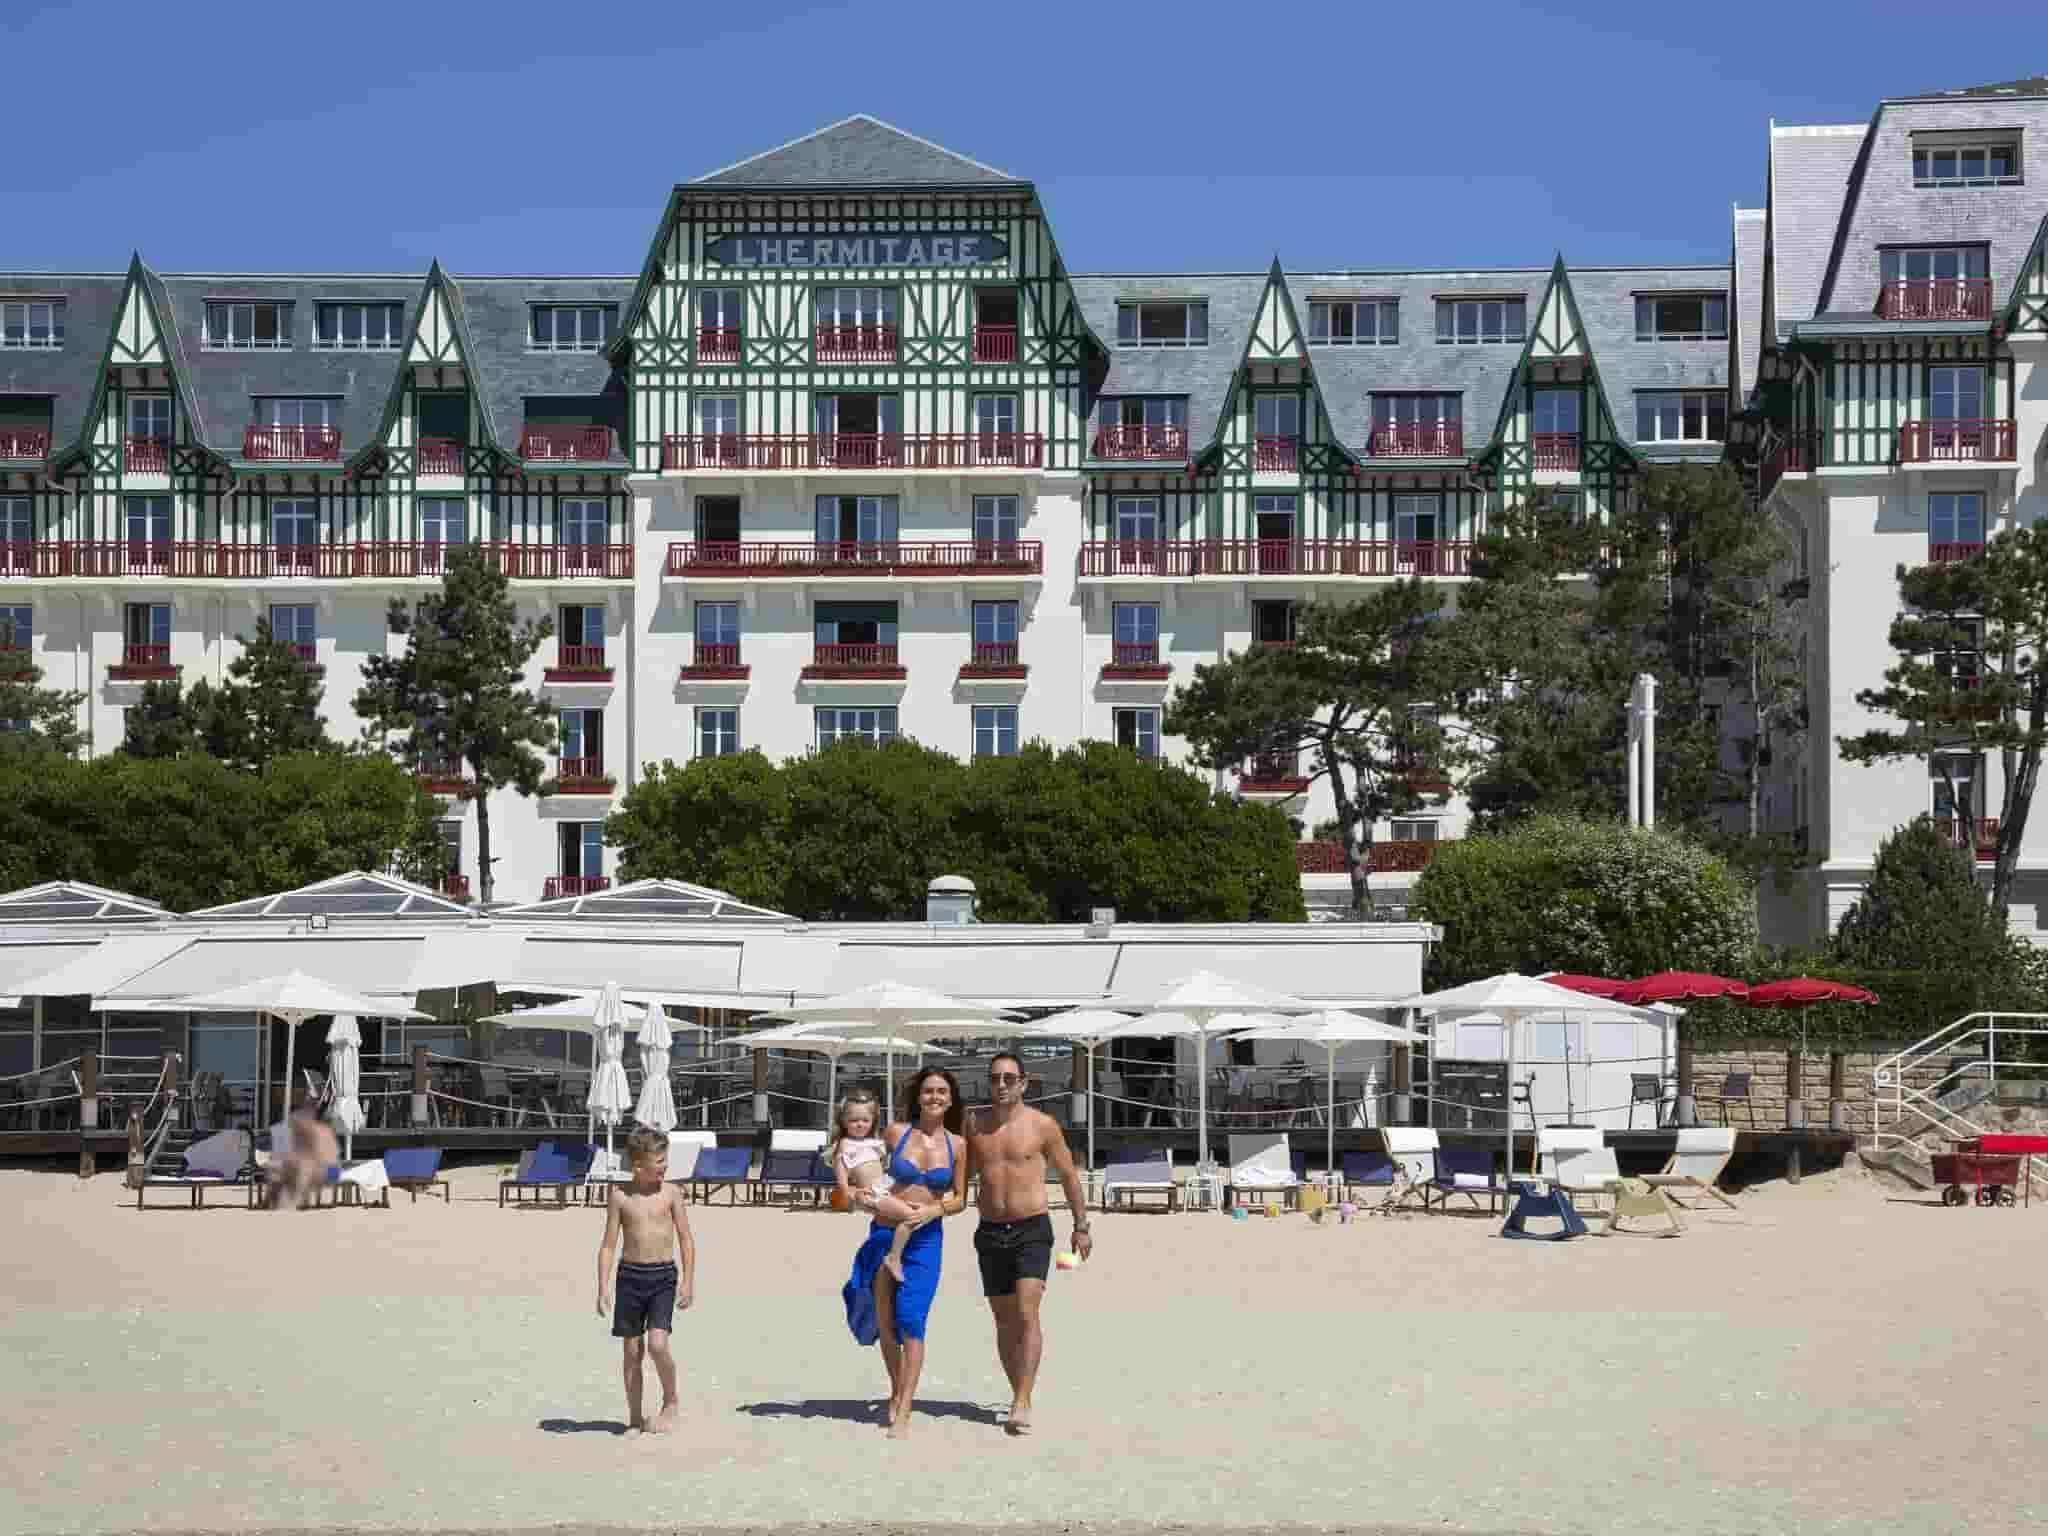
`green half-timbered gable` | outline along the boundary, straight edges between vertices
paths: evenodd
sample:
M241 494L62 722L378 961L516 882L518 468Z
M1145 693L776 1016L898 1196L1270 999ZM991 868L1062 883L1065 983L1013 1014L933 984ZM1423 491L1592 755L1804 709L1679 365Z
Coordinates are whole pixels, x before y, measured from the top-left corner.
M2048 335L2048 217L2044 217L2021 267L2000 323L2003 334L2036 337Z

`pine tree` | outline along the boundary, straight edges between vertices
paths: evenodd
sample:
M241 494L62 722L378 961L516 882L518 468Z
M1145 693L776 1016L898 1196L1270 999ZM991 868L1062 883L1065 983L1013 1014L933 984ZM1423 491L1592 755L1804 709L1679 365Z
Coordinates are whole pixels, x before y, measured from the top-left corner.
M163 758L202 753L246 771L262 771L278 757L333 749L319 712L321 690L317 672L288 644L275 639L266 618L258 618L254 637L240 637L243 651L228 668L229 679L218 686L202 679L187 689L177 680L147 683L137 704L126 711L122 750L132 757Z
M419 598L412 607L394 599L387 614L390 632L407 637L402 655L369 657L354 707L408 767L461 763L470 769L477 806L480 897L487 905L494 895L488 795L501 786L530 797L539 790L547 769L541 752L555 743L554 716L523 683L526 667L553 630L551 619L520 619L505 575L478 549L463 547L451 551L441 591Z
M13 648L11 631L0 631L0 750L47 749L70 755L77 752L84 738L77 717L86 694L43 688L43 670L28 661L26 651Z
M1987 981L2016 975L2022 958L2005 922L1978 881L1971 857L1946 842L1930 818L1923 816L1898 829L1879 846L1870 883L1844 914L1833 941L1834 957L1845 964L1872 971L1940 971L1979 975Z

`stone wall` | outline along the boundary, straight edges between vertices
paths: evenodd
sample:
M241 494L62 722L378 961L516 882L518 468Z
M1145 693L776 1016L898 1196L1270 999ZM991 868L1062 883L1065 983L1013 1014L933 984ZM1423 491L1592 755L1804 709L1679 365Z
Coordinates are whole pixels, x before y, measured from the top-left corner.
M1739 1129L1775 1130L1786 1127L1787 1082L1791 1051L1782 1039L1717 1042L1714 1050L1698 1049L1694 1055L1694 1088L1701 1124L1722 1124L1722 1107L1717 1100L1726 1077L1737 1072L1751 1075L1749 1103L1734 1102L1727 1107L1727 1122ZM1873 1073L1878 1063L1896 1052L1898 1047L1848 1052L1844 1060L1843 1098L1848 1107L1847 1128L1861 1139L1872 1134ZM1811 1129L1828 1126L1831 1056L1824 1050L1810 1050L1801 1057L1801 1097L1806 1106L1806 1122ZM1947 1069L1946 1058L1928 1062L1909 1076L1908 1083L1933 1084Z

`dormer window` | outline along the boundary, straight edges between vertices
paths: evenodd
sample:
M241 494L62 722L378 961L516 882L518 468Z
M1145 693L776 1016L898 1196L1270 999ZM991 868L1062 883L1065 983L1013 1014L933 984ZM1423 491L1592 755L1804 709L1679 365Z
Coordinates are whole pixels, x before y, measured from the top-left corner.
M291 347L292 305L287 301L253 301L219 300L205 303L203 350L283 350Z
M61 349L64 340L65 304L62 299L28 299L0 302L0 345L8 349Z
M1119 347L1177 347L1206 345L1208 334L1206 301L1174 301L1119 304L1117 314L1117 343Z
M1438 299L1436 305L1436 340L1438 344L1481 344L1518 343L1525 338L1525 299L1517 298Z
M1310 304L1310 341L1317 345L1392 345L1398 342L1398 301L1388 300L1312 300Z
M1979 135L1970 136L1916 135L1912 152L1913 181L1916 187L1944 187L2010 185L2021 183L2020 148L2017 135Z
M617 309L615 305L533 305L530 314L530 347L537 351L597 352L610 341L616 325Z
M1705 340L1725 340L1727 336L1726 293L1638 295L1636 299L1636 333L1638 341Z
M374 302L321 302L315 306L316 321L313 346L317 350L390 351L402 346L402 305L398 302Z

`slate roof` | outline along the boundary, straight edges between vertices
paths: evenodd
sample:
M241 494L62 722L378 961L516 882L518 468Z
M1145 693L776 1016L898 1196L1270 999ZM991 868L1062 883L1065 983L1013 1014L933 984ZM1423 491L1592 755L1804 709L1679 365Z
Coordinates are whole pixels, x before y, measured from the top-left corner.
M1776 333L1773 342L1785 339L1799 320L1810 318L1816 311L1852 169L1860 153L1867 130L1864 124L1787 127L1772 125L1770 141L1768 238L1771 257L1771 321Z
M1733 317L1739 399L1746 400L1755 385L1762 341L1763 272L1766 210L1736 208L1733 215Z
M694 179L685 185L693 189L788 189L851 186L899 188L976 186L1026 188L1030 183L949 150L865 114L856 114L789 142Z
M495 442L508 454L516 454L530 399L588 401L593 421L611 426L622 438L626 427L625 379L605 353L544 353L528 350L528 306L537 303L614 304L623 313L636 285L633 277L463 277L449 280L461 306L465 340L472 350L478 395Z
M1218 419L1243 356L1268 279L1267 274L1229 274L1131 274L1076 276L1070 280L1082 313L1097 336L1107 339L1108 373L1097 393L1102 396L1145 395L1187 396L1189 442L1197 452L1215 437ZM1115 346L1117 304L1125 301L1206 299L1208 306L1208 345L1204 347L1122 348Z
M1688 293L1730 289L1730 269L1723 266L1637 268L1578 268L1568 270L1572 289L1617 430L1623 438L1635 444L1635 396L1642 391L1689 389L1725 390L1728 382L1728 341L1637 341L1635 326L1635 297L1663 292ZM1644 445L1644 452L1659 457L1672 456L1673 444Z
M52 455L60 454L79 440L126 284L124 274L64 274L0 273L0 298L33 297L63 298L65 305L65 336L62 348L50 350L0 349L0 396L49 397L52 405Z
M2031 96L2048 96L2048 75L2038 75L2012 81L1969 87L1927 92L1912 97L1892 98L1887 100L1915 100Z

